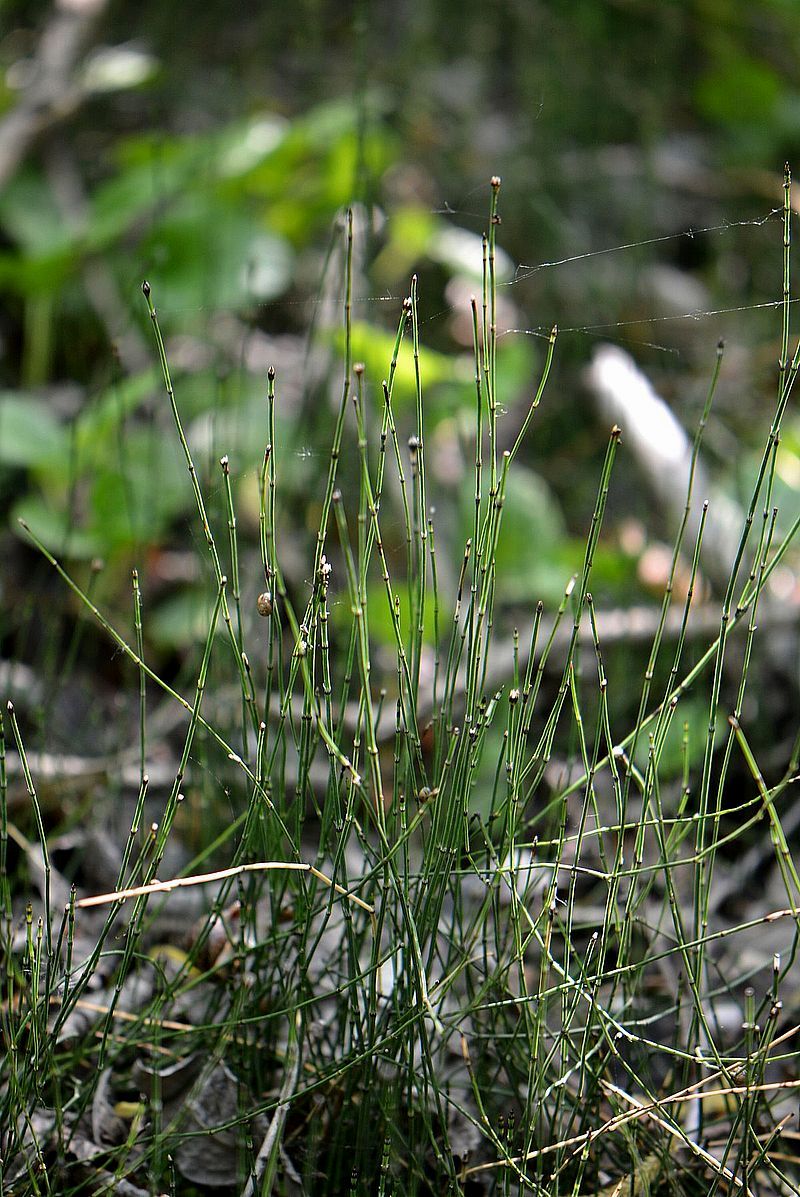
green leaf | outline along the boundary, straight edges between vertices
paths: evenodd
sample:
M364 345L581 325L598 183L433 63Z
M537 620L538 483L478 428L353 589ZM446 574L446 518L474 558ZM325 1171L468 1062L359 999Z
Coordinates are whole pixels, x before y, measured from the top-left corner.
M215 156L217 173L223 179L237 179L260 166L272 156L285 140L291 128L290 123L284 118L271 113L263 113L244 123L235 125L226 131L221 139Z
M498 594L508 601L559 601L566 581L560 550L565 536L564 521L556 499L544 481L532 471L515 463L509 475L496 556ZM471 517L475 505L465 506ZM473 534L470 523L468 535Z
M421 257L423 257L438 227L439 219L426 208L415 205L407 205L394 212L386 227L387 239L373 266L375 279L392 283L400 277L407 277Z
M397 646L393 620L385 584L377 581L368 583L366 604L370 637L382 645L394 651ZM393 591L400 599L400 628L406 652L417 629L411 627L411 608L407 587L402 580L394 580ZM433 645L435 636L435 617L433 596L429 589L426 597L423 624L423 636L425 643ZM333 607L333 616L336 626L343 629L349 626L348 621L352 618L348 602ZM452 612L439 612L440 635L448 631L447 618Z
M766 62L742 55L734 57L707 72L697 85L695 96L698 108L703 115L716 123L729 126L756 125L771 119L781 96L782 84L780 77Z
M658 772L663 781L681 776L684 764L684 751L689 768L699 765L703 759L708 731L708 718L709 706L707 698L699 695L682 698L669 726L660 754ZM646 735L639 736L636 754L636 763L640 770L645 771L648 765L649 747ZM727 721L723 714L717 713L714 736L715 745L720 743L727 727ZM687 743L684 749L684 725L687 725Z
M207 591L190 587L161 603L147 619L145 630L149 638L160 648L184 650L203 643L207 637L215 602ZM225 626L222 620L217 620L216 634L222 634Z
M0 224L9 237L22 246L28 255L45 257L55 254L62 254L73 247L75 240L55 203L50 189L43 178L25 170L12 178L0 192Z
M42 494L23 497L14 513L27 521L51 550L74 557L109 556L119 549L137 543L155 544L163 537L171 521L191 506L191 492L179 444L173 437L164 435L163 427L153 425L106 429L98 422L98 436L87 439L85 428L80 430L78 450L67 451L67 431L59 427L58 454L35 461ZM67 517L70 489L79 501ZM0 403L0 423L4 407Z
M154 368L140 374L124 378L110 386L81 410L76 423L76 438L78 450L82 460L84 454L91 454L93 450L101 449L105 453L110 438L116 440L120 424L130 415L139 409L144 402L156 394L160 399L164 392L161 371Z
M396 334L363 322L354 322L351 332L352 358L365 364L367 381L379 392L381 381L388 377ZM474 371L472 360L465 355L450 356L420 346L420 373L424 389L444 383L468 384ZM414 359L409 335L405 338L398 359L394 382L393 400L397 407L413 403L416 392ZM340 352L344 351L344 333L339 329L335 335L335 342Z
M291 279L292 253L286 241L260 228L244 213L222 203L211 196L196 192L185 196L145 239L137 250L137 256L147 263L148 276L162 310L168 314L200 307L235 308L253 299L263 301L275 298L285 290Z
M101 470L96 463L91 472L93 481L90 498L90 524L103 543L103 552L107 554L117 547L139 541L151 544L160 541L174 517L192 505L191 491L180 448L172 438L165 438L159 429L151 428L130 430L125 437L123 458L115 454Z
M85 559L103 555L104 543L96 531L79 528L70 518L63 504L52 507L39 495L26 495L15 504L12 511L12 526L24 540L25 532L19 525L19 521L23 521L51 552L58 556Z
M0 463L18 467L40 466L60 457L66 458L68 447L67 432L44 402L29 396L6 392L0 394Z
M249 196L266 204L270 229L284 236L296 247L304 247L315 233L328 229L336 211L351 202L362 164L366 162L372 175L377 178L389 167L395 155L395 139L379 121L379 113L362 129L363 115L357 106L348 101L333 101L320 106L292 123L281 143L236 185ZM368 96L365 101L368 111L376 110L375 101Z
M92 194L86 237L87 243L96 249L111 243L139 223L150 228L174 200L193 185L197 188L209 185L209 152L193 138L171 139L163 137L148 136L128 139L120 148L118 155L120 166L117 174L98 186Z

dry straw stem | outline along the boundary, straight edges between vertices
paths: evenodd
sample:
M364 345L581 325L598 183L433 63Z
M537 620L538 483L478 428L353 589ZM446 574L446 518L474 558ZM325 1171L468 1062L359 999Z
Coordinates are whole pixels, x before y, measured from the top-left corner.
M176 889L207 884L252 872L264 872L278 870L309 872L338 894L347 898L370 914L374 914L374 908L351 892L334 882L314 866L304 862L291 862L274 861L252 863L220 870L209 873L163 881L155 880L147 884L84 898L76 901L75 908L94 907L156 893L169 893Z

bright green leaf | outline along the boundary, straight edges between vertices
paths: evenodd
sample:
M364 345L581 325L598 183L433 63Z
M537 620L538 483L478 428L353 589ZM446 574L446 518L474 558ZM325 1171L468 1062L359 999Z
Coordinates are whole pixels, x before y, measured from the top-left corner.
M396 334L363 322L355 322L352 327L351 340L353 360L365 364L367 380L375 387L380 388L381 381L388 377ZM420 373L424 388L443 383L468 383L474 370L471 360L465 356L450 356L420 346ZM393 400L396 406L408 405L415 397L415 369L410 337L406 337L401 348L394 380ZM338 330L335 342L340 352L344 350L344 333Z

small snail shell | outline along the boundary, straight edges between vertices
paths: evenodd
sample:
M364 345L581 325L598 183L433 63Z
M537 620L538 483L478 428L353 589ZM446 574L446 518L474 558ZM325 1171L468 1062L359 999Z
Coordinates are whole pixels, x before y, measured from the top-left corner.
M271 615L273 610L272 594L268 591L263 591L258 597L256 602L257 610L260 616L267 617Z

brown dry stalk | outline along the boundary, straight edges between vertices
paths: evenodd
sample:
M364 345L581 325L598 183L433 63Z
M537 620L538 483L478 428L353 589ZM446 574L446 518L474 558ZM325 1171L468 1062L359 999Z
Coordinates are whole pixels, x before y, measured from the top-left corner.
M290 862L273 861L251 863L194 876L175 878L164 881L155 880L147 884L80 899L75 902L75 908L88 908L156 893L169 893L176 889L212 883L251 872L264 872L278 870L309 872L340 895L347 898L369 913L374 915L374 908L350 891L336 883L312 865L304 862Z

